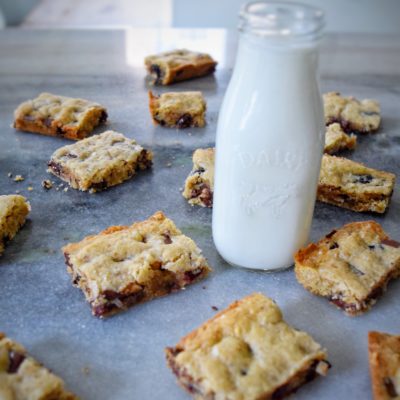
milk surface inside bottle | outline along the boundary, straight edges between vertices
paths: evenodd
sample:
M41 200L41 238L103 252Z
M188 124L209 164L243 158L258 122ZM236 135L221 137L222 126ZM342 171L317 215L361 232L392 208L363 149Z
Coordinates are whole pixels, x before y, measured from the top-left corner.
M313 7L294 3L274 2L252 2L245 5L240 15L240 42L233 74L223 101L218 120L216 148L214 195L212 228L214 241L218 251L225 260L234 265L250 268L269 270L285 268L293 264L293 253L308 240L315 202L317 185L324 142L324 122L322 102L317 79L318 45L323 25L323 12Z

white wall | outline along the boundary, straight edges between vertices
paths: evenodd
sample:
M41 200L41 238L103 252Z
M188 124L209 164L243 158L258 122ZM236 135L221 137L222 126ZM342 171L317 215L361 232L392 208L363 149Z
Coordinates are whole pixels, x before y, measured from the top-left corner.
M393 33L400 33L400 0L299 0L299 1L322 8L326 12L327 27L327 31L334 32L370 32ZM237 15L241 5L246 1L243 0L173 0L173 8L172 23L174 27L218 27L235 28L237 24Z

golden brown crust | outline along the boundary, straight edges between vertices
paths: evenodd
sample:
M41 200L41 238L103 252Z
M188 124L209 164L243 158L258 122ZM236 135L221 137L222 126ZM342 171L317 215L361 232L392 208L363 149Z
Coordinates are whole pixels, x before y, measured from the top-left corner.
M94 128L107 119L107 112L105 108L99 104L84 100L55 95L48 93L42 93L36 98L25 102L19 105L15 112L15 116L14 127L22 131L38 133L51 136L58 136L74 140L79 140L86 137L92 132Z
M370 370L374 400L396 400L400 399L400 336L391 335L384 333L372 331L368 333L368 340L369 360Z
M363 212L372 211L370 212L384 213L389 204L393 191L395 180L395 175L391 173L370 168L361 163L357 163L349 159L323 154L317 194L317 200L341 207L350 209L354 211Z
M301 385L319 374L326 374L329 364L326 360L326 352L305 332L295 330L286 324L279 309L271 300L260 294L255 293L231 304L230 306L181 339L177 345L166 349L167 360L182 387L199 399L243 400L268 399L279 399L296 390Z
M377 299L384 291L389 281L400 275L400 244L390 239L378 223L371 221L365 221L348 224L337 230L332 231L317 243L312 243L305 248L298 251L295 255L295 272L297 280L308 290L314 294L328 298L331 302L351 316L360 314L370 309Z
M212 59L208 54L194 52L184 49L182 50L176 50L146 57L145 60L145 64L149 74L152 76L155 84L164 85L168 85L173 83L203 76L214 72L217 62Z
M73 283L82 289L88 301L91 305L93 314L100 317L108 316L134 305L169 293L180 289L205 277L211 270L201 251L191 239L181 233L174 223L161 212L157 212L147 220L135 223L130 226L112 226L96 235L88 236L79 242L66 245L63 249L67 265L67 270L72 276Z

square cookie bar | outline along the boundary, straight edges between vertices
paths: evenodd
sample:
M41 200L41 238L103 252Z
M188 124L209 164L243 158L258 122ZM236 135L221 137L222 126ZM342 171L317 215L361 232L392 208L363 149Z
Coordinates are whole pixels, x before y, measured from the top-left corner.
M69 392L65 389L63 380L52 373L28 354L24 347L8 338L4 334L0 332L0 399L5 400L78 400L78 397Z
M334 154L339 152L343 150L353 150L356 145L357 137L353 134L349 135L345 133L339 123L333 123L328 125L326 131L324 152L328 154Z
M317 199L323 202L360 212L369 212L384 213L389 204L395 183L395 175L391 173L386 172L369 168L364 165L345 158L337 157L325 154L322 158L321 168L317 193Z
M131 306L178 290L205 277L211 270L201 252L192 239L182 234L172 221L161 212L157 212L147 220L128 226L113 226L96 235L88 237L77 243L68 244L63 249L68 271L72 275L73 283L83 291L92 308L92 312L95 316L102 317L124 310Z
M390 239L378 223L371 221L366 221L347 224L340 229L332 231L317 243L312 243L305 248L298 251L295 255L295 273L298 281L310 292L327 298L332 303L352 316L365 312L374 304L379 296L383 294L389 281L400 276L400 243Z
M153 79L155 84L162 85L168 85L172 83L189 79L200 77L214 72L217 63L210 55L191 51L184 49L160 53L156 55L152 55L145 58L145 65L149 74Z
M369 332L368 337L368 344L370 371L372 383L373 396L374 400L393 400L400 399L400 336L391 335L386 333L376 332Z
M149 108L154 122L162 126L174 128L204 127L205 123L206 102L201 92L172 92L164 93L158 96L153 95L153 93L149 90Z
M303 384L320 375L326 375L330 365L326 360L326 351L306 333L293 328L284 321L280 309L272 300L260 294L255 293L234 303L198 328L180 340L176 346L166 349L167 361L182 387L197 399L242 400L271 399L280 399L295 391Z
M152 152L145 149L141 146L133 139L129 139L120 133L112 131L107 131L99 135L95 135L71 145L64 146L54 152L48 164L50 172L57 176L69 184L72 188L87 191L96 192L118 184L134 176L138 170L143 170L149 168L152 164Z
M23 225L24 225L26 218L30 211L30 205L24 197L19 195L1 195L0 198L0 256L4 250L5 242L12 239Z
M191 205L199 205L205 207L212 207L213 201L214 170L214 160L215 152L214 148L207 148L205 149L197 149L193 154L193 167L191 173L186 179L183 195Z
M339 123L346 132L365 133L375 132L379 128L381 120L380 111L380 106L378 102L374 100L366 99L360 101L353 97L342 97L338 92L330 92L323 95L325 120L326 126L335 122Z
M70 139L79 140L88 136L93 130L97 126L107 120L107 112L105 108L99 104L86 100L61 96L48 93L41 93L38 97L20 104L14 113L15 118L14 125L15 128L23 131L39 133L52 136L59 136Z

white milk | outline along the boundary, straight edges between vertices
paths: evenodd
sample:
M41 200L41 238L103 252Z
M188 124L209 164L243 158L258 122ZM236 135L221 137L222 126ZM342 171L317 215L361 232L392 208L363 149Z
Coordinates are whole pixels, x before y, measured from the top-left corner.
M314 207L325 133L322 102L317 79L317 65L318 57L316 41L309 35L294 32L291 37L260 35L247 26L242 31L235 68L220 111L217 131L213 218L213 236L216 247L223 258L231 264L244 267L268 270L285 268L293 264L293 255L308 239Z

